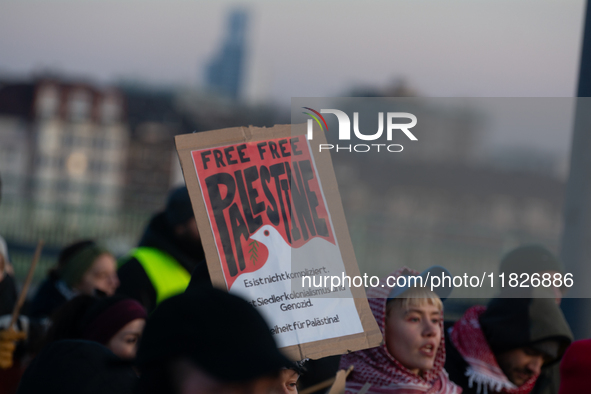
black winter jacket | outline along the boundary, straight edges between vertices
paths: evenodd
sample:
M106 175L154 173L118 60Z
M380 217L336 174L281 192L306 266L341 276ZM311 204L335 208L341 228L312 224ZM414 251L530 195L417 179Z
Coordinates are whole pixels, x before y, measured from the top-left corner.
M194 275L192 281L196 280L200 282L210 283L209 275L205 261L203 249L201 243L189 243L176 237L174 231L167 221L164 212L153 217L147 227L142 238L139 243L140 246L157 248L169 254L190 273ZM140 262L132 256L122 258L118 274L121 285L116 292L135 299L143 305L150 313L156 306L157 295L154 287Z

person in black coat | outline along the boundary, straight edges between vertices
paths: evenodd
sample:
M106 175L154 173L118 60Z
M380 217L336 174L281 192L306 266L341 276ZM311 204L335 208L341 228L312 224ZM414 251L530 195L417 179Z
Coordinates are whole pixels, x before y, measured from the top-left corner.
M153 311L158 303L171 296L185 291L190 281L194 284L203 282L210 286L210 279L204 257L204 253L187 189L185 186L172 191L167 202L166 209L152 217L140 241L139 246L121 260L118 273L121 284L117 292L135 299L141 303L149 312ZM166 290L160 289L158 281L164 269L166 272L168 281Z
M249 302L224 291L203 286L169 298L163 301L149 317L137 352L137 362L140 372L137 394L186 393L277 393L280 386L279 374L284 368L297 369L293 363L280 352L265 320Z
M63 340L52 343L43 349L23 374L17 394L55 393L66 394L132 394L137 383L138 378L130 363L122 361L104 346L95 342L80 340Z

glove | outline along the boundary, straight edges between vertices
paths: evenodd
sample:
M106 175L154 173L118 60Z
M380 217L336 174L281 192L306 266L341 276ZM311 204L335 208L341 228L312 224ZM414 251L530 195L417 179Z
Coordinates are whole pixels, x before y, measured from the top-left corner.
M17 318L16 324L16 329L23 332L28 333L30 324L29 320L27 316L22 316L22 315ZM0 330L7 329L10 323L12 318L12 314L9 314L0 316Z
M26 333L22 331L16 331L12 328L8 328L0 331L0 368L5 369L12 367L13 363L13 354L16 348L16 341L23 340L27 337Z

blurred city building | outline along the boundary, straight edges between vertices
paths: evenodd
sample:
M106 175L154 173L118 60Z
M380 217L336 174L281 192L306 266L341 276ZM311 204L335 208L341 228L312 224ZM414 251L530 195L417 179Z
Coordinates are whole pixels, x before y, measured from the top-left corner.
M246 52L246 39L248 23L248 15L246 11L242 9L236 9L229 14L226 36L220 50L211 61L206 70L206 86L210 91L235 100L239 98L244 84L243 78L244 74L244 67Z
M116 253L123 253L135 244L150 214L162 208L169 189L183 180L174 143L174 135L250 125L259 127L290 123L290 113L273 104L249 104L190 88L156 87L137 82L122 82L110 88L59 77L40 77L22 82L5 81L0 84L0 173L2 177L2 195L0 233L7 238L12 251L21 249L22 253L14 253L12 258L23 262L19 272L24 273L36 241L43 237L55 253L64 244L83 237L93 237L106 241ZM377 112L408 111L421 118L417 128L421 143L412 143L401 133L391 142L404 144L404 153L333 153L332 158L350 230L362 271L383 275L396 266L407 265L418 268L444 263L452 271L468 272L472 269L495 271L502 252L522 242L540 242L556 250L561 227L564 181L551 170L551 156L527 156L532 152L510 151L492 161L482 159L482 130L486 117L464 105L442 105L419 96L415 89L399 82L381 89L357 88L351 92L369 99L364 107L353 107L338 98L329 108L338 108L348 113L359 112L359 127L364 134L374 133L378 125ZM399 108L380 98L384 95L407 97ZM327 116L329 130L336 130L336 119ZM334 144L335 133L328 132L327 139Z
M420 119L414 129L417 133L428 133L428 143L410 143L407 137L400 132L392 135L392 140L387 143L403 144L405 150L404 154L390 155L368 154L365 159L373 161L391 160L430 163L446 162L461 163L473 163L479 155L483 120L481 114L467 107L434 105L436 101L421 97L419 92L404 80L400 79L383 87L357 86L348 91L345 97L361 97L366 100L336 99L333 105L348 114L351 122L355 122L353 112L358 112L358 130L367 135L375 133L378 129L379 113L385 114L389 112L410 112ZM327 119L329 129L337 129L336 117L330 115ZM327 133L327 142L337 144L338 140L336 133ZM394 98L405 98L398 101Z
M29 171L31 158L29 152L32 148L33 138L29 123L31 116L31 103L33 99L34 89L33 85L24 83L20 84L14 83L8 84L0 83L0 169L2 169L2 195L24 195L27 187L27 175Z
M177 91L176 98L176 108L191 121L194 127L193 131L205 131L233 127L246 127L251 125L258 127L271 127L277 124L289 124L291 121L289 110L275 105L273 103L255 104L232 101L219 97L209 95L196 90L186 89Z
M405 265L421 270L436 264L445 265L453 273L496 273L500 257L506 251L522 243L540 243L557 252L561 232L565 181L556 170L556 159L551 155L541 155L531 150L505 150L502 155L483 158L482 137L486 116L457 99L424 99L406 86L400 85L383 89L358 88L352 92L367 98L364 102L338 98L329 108L338 108L354 119L353 112L358 112L359 129L368 136L378 129L378 112L411 112L420 120L414 130L420 141L411 141L401 133L388 142L404 145L402 153L376 152L361 153L331 150L334 167L361 271L381 276ZM336 117L327 115L328 128L327 139L330 144L348 145L338 139ZM464 297L479 296L492 296L476 289L457 289L456 294ZM410 98L403 101L383 97L385 90Z
M564 204L565 181L549 174L520 171L507 171L464 164L440 162L423 163L399 161L388 166L384 163L376 169L375 163L367 161L348 161L343 163L333 155L340 192L360 270L370 275L384 276L398 267L409 266L420 271L434 265L443 265L454 275L497 275L499 262L503 254L522 244L542 244L557 254L563 229L562 217ZM479 288L454 288L454 298L446 302L446 316L451 319L458 318L469 306L495 294L500 289L487 290Z
M126 98L127 108L127 120L130 131L130 143L126 158L125 186L123 195L125 209L147 212L152 212L161 208L171 187L177 181L176 174L180 169L174 142L174 135L187 133L196 129L197 125L181 113L176 107L176 94L173 90L152 88L136 84L124 84L118 86Z
M279 123L289 123L289 113L269 105L249 105L206 93L195 89L180 88L156 88L134 83L123 83L118 86L126 99L127 117L131 138L128 151L124 201L126 208L151 212L161 208L171 186L184 183L174 142L174 135L252 125L262 127L269 127Z
M67 227L77 227L80 223L79 209L90 206L112 211L120 208L123 182L122 172L128 143L128 132L124 119L124 102L120 92L114 89L100 89L84 82L72 82L46 77L23 83L1 83L0 88L0 122L2 129L0 146L5 187L4 194L29 200L33 205L35 218L39 226L52 227L59 223ZM65 211L56 210L58 205Z
M259 105L253 106L187 88L155 87L139 82L122 82L114 87L106 87L61 76L40 76L22 81L7 79L0 82L0 175L2 179L2 195L0 232L8 241L18 273L23 275L38 238L43 238L47 243L44 264L50 264L61 246L80 238L96 238L105 241L115 253L123 253L136 243L150 215L162 208L170 188L184 182L174 142L174 135L240 126L271 126L277 123L289 123L289 113L273 106Z
M125 101L119 89L101 87L84 81L46 75L19 81L11 79L0 80L0 174L2 178L2 195L0 233L7 239L17 276L24 276L36 242L44 238L46 245L41 262L42 268L52 264L60 247L73 240L112 232L120 225L118 218L122 208L125 162L129 140L129 132L125 118ZM46 269L40 268L36 272L42 276Z

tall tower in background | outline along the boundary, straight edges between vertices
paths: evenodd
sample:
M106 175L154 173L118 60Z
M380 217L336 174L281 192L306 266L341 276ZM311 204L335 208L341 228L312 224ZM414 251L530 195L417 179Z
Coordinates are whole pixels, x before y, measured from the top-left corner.
M212 60L207 67L206 74L206 85L210 90L231 98L235 100L239 98L243 84L244 64L246 33L248 18L247 12L242 9L232 10L229 16L226 36L221 49Z

